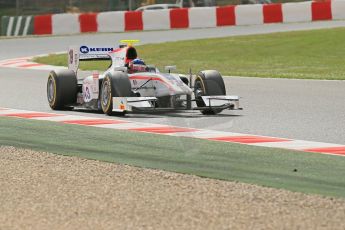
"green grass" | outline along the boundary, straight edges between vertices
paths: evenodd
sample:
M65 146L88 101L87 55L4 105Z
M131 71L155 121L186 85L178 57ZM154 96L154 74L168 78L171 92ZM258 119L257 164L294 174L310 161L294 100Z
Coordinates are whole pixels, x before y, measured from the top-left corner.
M144 59L146 63L153 64L160 68L166 65L177 65L178 72L187 73L190 67L195 71L206 69L215 69L219 71L224 75L259 77L290 78L305 79L320 79L345 80L345 70L344 59L345 47L343 42L345 39L345 28L336 28L310 31L277 33L262 35L243 36L186 41L172 42L158 44L138 46L137 49L140 57ZM66 55L54 55L49 57L37 58L37 62L56 65L66 65ZM91 65L88 63L80 67L83 69L92 69L106 70L107 64L103 63Z
M242 145L187 138L174 137L97 128L63 124L50 122L0 117L0 144L50 152L65 155L118 163L150 168L160 169L212 178L249 183L307 193L313 193L339 197L345 197L345 158L312 153L308 153L285 150Z

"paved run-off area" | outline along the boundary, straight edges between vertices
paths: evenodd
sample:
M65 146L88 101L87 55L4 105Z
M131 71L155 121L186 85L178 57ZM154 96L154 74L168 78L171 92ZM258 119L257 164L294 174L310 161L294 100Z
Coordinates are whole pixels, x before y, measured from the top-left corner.
M240 183L215 180L155 170L139 168L47 153L2 146L0 150L0 229L145 229L345 229L345 201L341 199L330 198L314 195L308 195L281 190Z

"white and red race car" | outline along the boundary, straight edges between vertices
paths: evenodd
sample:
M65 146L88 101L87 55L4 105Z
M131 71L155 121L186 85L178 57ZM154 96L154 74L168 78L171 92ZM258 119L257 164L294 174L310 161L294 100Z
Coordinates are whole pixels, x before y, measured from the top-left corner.
M105 47L96 47L83 45L79 47L69 47L68 70L63 70L51 71L48 78L47 87L47 96L50 107L54 110L58 110L66 108L100 110L109 115L114 114L123 115L127 112L144 112L190 110L200 110L204 115L216 114L226 109L234 110L239 109L239 96L227 96L223 79L220 73L214 70L207 70L201 71L195 76L190 74L189 79L184 75L174 74L170 73L174 66L167 66L165 69L168 73L163 73L153 66L132 64L138 58L136 49L132 44L135 40L121 40L126 45L120 45L119 48ZM102 74L94 73L90 76L80 78L78 74L79 65L80 61L95 60L106 60L111 60L111 64L107 70Z

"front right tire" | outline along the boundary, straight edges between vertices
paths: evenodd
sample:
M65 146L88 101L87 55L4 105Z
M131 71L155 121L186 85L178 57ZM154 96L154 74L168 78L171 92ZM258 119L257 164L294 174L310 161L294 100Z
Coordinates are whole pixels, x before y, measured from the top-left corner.
M221 75L218 71L214 70L205 70L199 72L194 82L194 93L196 101L197 106L200 107L206 107L206 106L202 98L202 96L213 96L226 95L226 91L225 86L223 79ZM202 114L207 115L214 115L221 112L222 110L223 109L219 109L209 108L211 109L207 109L201 110Z

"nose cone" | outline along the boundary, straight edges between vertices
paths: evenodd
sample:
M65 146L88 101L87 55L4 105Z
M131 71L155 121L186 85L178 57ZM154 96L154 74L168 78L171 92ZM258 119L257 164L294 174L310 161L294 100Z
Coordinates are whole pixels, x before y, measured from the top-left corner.
M182 81L178 74L164 74L164 77L169 80L174 90L175 91L173 95L181 95L192 94L193 91Z

